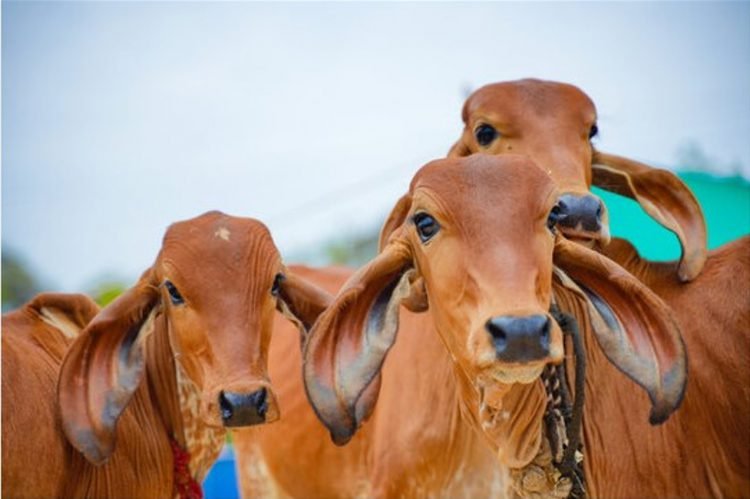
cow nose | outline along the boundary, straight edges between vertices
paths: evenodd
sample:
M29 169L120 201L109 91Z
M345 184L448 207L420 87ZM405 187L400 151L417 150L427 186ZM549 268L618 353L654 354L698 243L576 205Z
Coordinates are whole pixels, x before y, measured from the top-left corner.
M263 423L268 409L268 400L266 388L264 388L248 394L244 393L221 392L219 396L219 403L223 422L226 427L246 426Z
M530 316L501 316L492 318L486 322L485 327L490 334L496 351L497 360L509 362L525 362L543 359L549 355L550 337L551 324L549 318L545 315L532 315Z
M591 232L596 232L601 230L602 226L603 203L597 196L589 195L562 194L558 200L559 214L557 223L563 228L580 229Z

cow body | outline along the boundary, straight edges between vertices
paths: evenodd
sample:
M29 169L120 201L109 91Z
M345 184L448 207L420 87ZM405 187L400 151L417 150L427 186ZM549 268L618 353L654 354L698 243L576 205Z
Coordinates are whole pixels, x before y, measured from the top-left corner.
M587 399L584 416L584 435L587 452L585 464L591 491L595 495L611 497L657 496L738 497L750 491L750 318L750 294L746 285L750 280L750 237L746 236L710 252L702 273L691 283L680 283L675 276L676 262L658 263L642 260L628 242L616 239L603 252L646 284L672 308L680 325L688 356L688 382L682 406L662 426L650 426L644 419L631 416L647 410L648 402L618 371L609 364L597 348L588 348Z
M750 244L747 236L707 253L707 233L700 206L692 193L673 173L593 149L587 139L597 135L596 110L588 95L570 85L531 79L487 85L468 98L463 109L464 133L449 154L462 156L482 151L501 155L511 152L527 154L548 172L563 193L586 193L592 184L638 201L649 215L676 234L684 251L680 262L658 263L642 260L629 243L618 239L607 245L606 237L591 245L635 275L673 309L686 345L689 374L683 406L663 426L655 427L628 415L645 411L649 402L605 358L588 330L589 369L585 413L586 469L592 491L604 496L723 495L738 496L750 490L750 394L750 294L746 285L750 280ZM561 217L561 231L574 239L587 220L575 216ZM487 144L479 143L481 126L494 126L498 132ZM583 222L575 228L570 221Z
M38 308L29 305L2 317L2 394L4 409L2 413L3 441L2 470L3 496L10 497L36 496L41 497L54 497L60 495L64 487L66 466L71 449L64 438L61 424L54 401L56 397L55 389L59 366L67 346L71 341L59 329L42 321ZM27 445L30 438L46 443L43 448ZM13 449L24 449L21 453L10 451Z
M182 420L179 395L172 351L166 338L166 329L158 328L145 346L147 360L146 375L118 423L116 433L117 448L108 461L100 466L93 465L71 445L64 435L56 395L57 381L62 360L74 338L44 321L41 316L40 307L33 303L3 317L3 397L5 409L3 413L3 497L171 497L174 489L174 457L168 428L181 428L188 423ZM221 449L225 431L216 428L207 439L186 442L187 449L204 457L202 463L192 462L195 473L189 473L198 481L202 480Z
M504 497L506 481L504 471L491 448L467 418L472 409L469 387L462 383L448 352L435 331L430 314L417 314L401 309L399 337L383 366L379 400L370 419L346 446L335 446L308 402L299 373L301 361L299 334L284 321L277 319L269 353L269 369L284 417L265 428L242 429L233 432L242 497L268 496L313 498L352 497ZM316 269L292 266L294 272L334 294L354 271L344 269Z
M748 371L748 298L746 288L750 271L747 238L710 253L703 271L690 283L681 282L676 264L648 264L621 249L617 240L607 251L624 269L609 259L558 237L555 249L555 264L606 302L596 308L577 284L553 285L556 303L579 322L587 352L586 395L583 420L584 462L587 489L592 496L619 497L741 495L748 485L747 457ZM369 497L424 496L471 497L507 494L531 462L537 463L543 432L542 411L530 409L535 403L545 406L541 380L517 382L502 388L493 418L488 420L480 409L489 399L481 393L483 382L460 357L462 344L436 325L462 310L463 301L450 308L430 306L428 314L416 315L401 309L399 335L383 365L379 387L375 381L361 395L380 389L380 397L369 418L342 449L333 446L307 406L304 386L293 377L297 360L289 352L296 341L289 340L273 364L285 365L282 401L286 418L273 426L252 431L258 439L236 436L241 483L246 497L258 490L298 497ZM493 275L491 282L508 286L504 306L514 307L513 283L535 275L539 296L546 296L543 267L515 273L528 254L540 251L535 245L541 234L528 245L512 245L502 240L477 247L509 253L488 267L492 253L469 259L461 250L440 258L439 270L467 265L466 275ZM481 241L505 230L508 223L487 214L451 207L472 229L459 232L468 241ZM457 187L440 198L444 205L488 194L495 172L480 170L487 182L477 179L476 190ZM337 425L347 428L346 412L339 409L336 400L318 395L331 436L340 439ZM318 321L307 343L303 365L306 376L316 329L329 332L350 326L346 316L338 321ZM325 314L343 314L356 298L349 281ZM384 230L401 236L414 230L415 221L390 215ZM349 357L354 339L341 337L333 358L339 376L350 365L336 360ZM346 277L329 280L322 271L309 271L309 277L333 293ZM454 248L457 231L448 225L446 238L427 248ZM620 335L607 346L599 329L608 314L617 324L607 323L605 328ZM392 242L360 275L363 281L398 241ZM499 192L493 207L506 203L517 183L508 181L509 191ZM466 294L467 286L456 274L453 288ZM427 285L430 300L447 289ZM419 266L429 282L430 258ZM356 414L368 412L358 399L353 407ZM528 211L535 214L534 196L528 196ZM645 416L651 410L652 421L664 423L653 427ZM499 279L498 268L507 268L506 279ZM511 429L494 431L504 420ZM689 382L685 389L686 352ZM488 159L476 159L472 166L477 167ZM463 176L473 175L468 164ZM390 228L401 223L401 233ZM547 495L561 493L555 486Z

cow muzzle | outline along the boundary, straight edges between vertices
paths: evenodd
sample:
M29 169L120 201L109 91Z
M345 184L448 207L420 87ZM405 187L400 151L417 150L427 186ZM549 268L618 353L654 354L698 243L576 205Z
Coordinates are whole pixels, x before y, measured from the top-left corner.
M545 315L538 314L526 316L504 316L494 317L486 322L485 328L491 336L497 359L504 362L515 363L525 363L547 359L550 353L551 320Z
M278 404L274 393L269 383L265 382L253 382L251 383L232 383L206 393L202 408L206 422L214 426L232 427L232 428L256 425L276 421L279 417Z
M603 202L597 196L590 194L574 194L568 193L560 196L557 205L557 226L566 238L589 244L597 242L602 245L608 245L610 238L607 213Z
M219 395L219 406L223 423L227 427L232 427L247 426L264 423L266 420L266 416L269 407L268 392L265 387L250 393L244 393L226 392L222 391Z

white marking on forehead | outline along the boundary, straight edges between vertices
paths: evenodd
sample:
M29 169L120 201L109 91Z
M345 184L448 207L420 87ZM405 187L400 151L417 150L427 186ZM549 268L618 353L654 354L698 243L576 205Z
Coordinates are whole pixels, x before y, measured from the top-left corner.
M220 227L214 234L214 236L222 239L226 241L229 241L230 237L230 230L225 227Z

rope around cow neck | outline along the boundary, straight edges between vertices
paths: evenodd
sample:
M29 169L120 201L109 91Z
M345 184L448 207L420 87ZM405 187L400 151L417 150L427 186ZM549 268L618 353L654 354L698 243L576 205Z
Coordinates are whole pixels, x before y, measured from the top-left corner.
M584 347L577 322L573 316L563 312L553 303L550 312L564 333L572 339L575 364L575 399L571 405L570 400L565 365L548 366L542 375L548 395L548 404L545 416L545 425L551 448L554 446L558 448L553 450L553 460L562 477L568 478L573 483L569 496L576 499L585 497L585 477L583 467L583 448L581 440L581 429L584 399L584 388L586 364ZM563 421L562 429L564 433L560 434L559 420ZM555 388L560 389L555 397Z
M561 365L545 367L541 378L547 397L547 402L543 419L543 435L541 445L537 454L531 462L524 467L510 470L513 496L525 499L558 498L572 498L577 499L586 497L585 480L583 466L583 450L581 440L581 427L584 398L585 362L585 351L576 320L553 305L550 309L550 314L559 325L565 336L570 338L572 346L575 378L573 388L575 397L571 397L571 390L566 373L572 359L568 358Z

